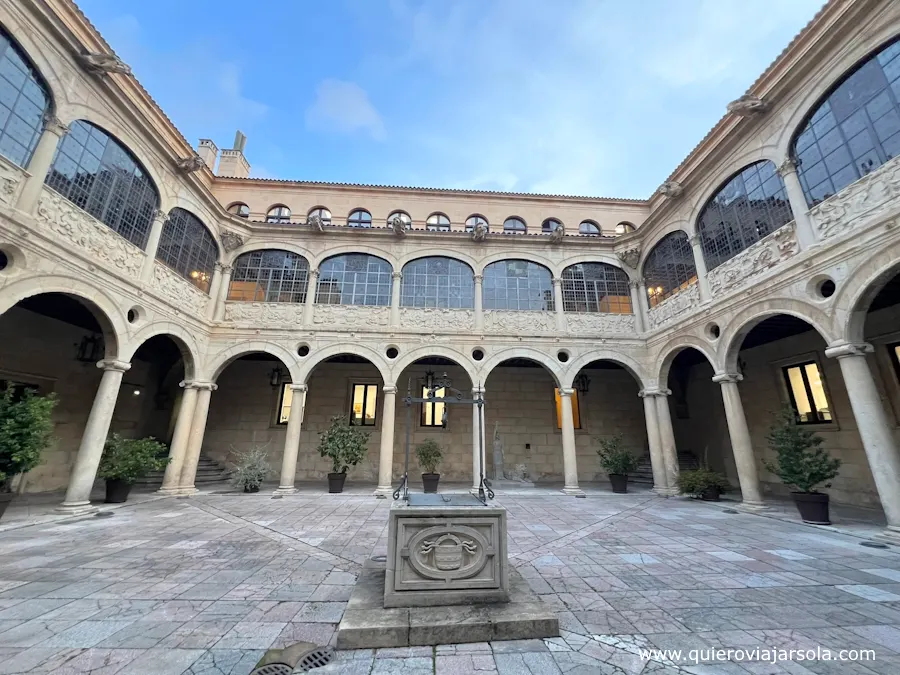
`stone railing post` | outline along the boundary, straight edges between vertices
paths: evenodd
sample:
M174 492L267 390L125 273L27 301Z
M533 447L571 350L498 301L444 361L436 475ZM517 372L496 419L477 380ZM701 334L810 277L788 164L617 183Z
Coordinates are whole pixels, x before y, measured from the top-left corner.
M694 233L689 240L692 247L693 257L697 274L700 299L701 304L711 301L711 296L708 279L708 273L702 248L702 236L698 233Z
M69 128L54 116L45 114L43 121L43 132L27 167L28 177L24 182L17 201L16 208L20 211L30 214L34 213L36 209L57 148L62 137L69 132Z
M817 245L818 241L811 220L808 215L809 209L799 178L794 161L789 156L777 169L784 182L785 188L794 218L796 235L800 249L804 250Z
M310 269L308 275L307 289L302 320L303 326L309 328L313 326L314 318L314 309L317 291L317 284L320 273L318 269Z
M279 485L274 494L292 494L296 492L295 484L297 464L299 451L300 436L306 397L308 389L306 384L290 384L289 387L292 393L290 410L286 432L281 472Z
M725 410L726 419L742 495L742 505L745 509L758 510L766 508L761 495L757 468L750 435L739 391L738 384L743 378L739 373L718 373L711 380L720 384Z

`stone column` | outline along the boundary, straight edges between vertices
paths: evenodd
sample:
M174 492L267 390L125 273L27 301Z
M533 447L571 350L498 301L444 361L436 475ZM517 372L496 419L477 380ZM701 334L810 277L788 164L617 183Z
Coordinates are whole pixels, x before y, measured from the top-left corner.
M374 494L378 498L387 498L391 496L393 491L392 486L394 438L396 410L396 397L397 387L392 384L383 386L383 403L379 463L378 484Z
M179 490L181 472L187 450L188 439L196 407L198 389L193 382L182 381L180 385L184 390L181 401L169 453L169 463L167 464L162 485L158 492L166 495L178 494Z
M670 496L678 494L677 485L677 480L680 472L677 455L677 449L675 441L668 398L671 394L671 389L660 389L654 396L657 408L657 419L659 428L660 444L666 476L666 494Z
M838 359L853 413L886 518L888 527L880 536L900 546L900 451L894 438L892 428L866 359L866 353L873 351L872 345L843 343L826 349L826 356Z
M61 139L70 129L54 116L45 114L43 120L43 132L27 167L28 177L24 182L17 201L16 208L22 212L33 214L36 209L57 148Z
M473 484L471 492L477 495L480 484L480 472L483 465L482 440L484 437L484 421L482 416L480 431L479 426L479 406L472 404L473 415L472 420L472 438ZM472 399L477 400L484 397L485 390L482 388L474 387L472 390ZM484 411L484 407L482 406L482 415Z
M391 303L390 308L390 326L397 327L400 325L400 310L402 273L394 271L392 274Z
M645 278L638 279L638 294L640 311L642 316L643 324L646 330L650 330L649 313L649 304Z
M213 309L210 318L215 321L222 321L225 316L225 304L230 288L230 283L233 267L230 265L216 264L216 270L219 274L218 284L215 283L215 276L210 289L211 301L210 305Z
M640 291L639 289L641 282L637 280L630 280L629 282L632 310L635 317L636 330L640 333L646 332L646 323L643 305L640 299Z
M562 278L552 278L556 319L556 328L558 332L564 333L567 329L567 324L565 315L562 288Z
M84 431L69 482L64 502L55 510L67 513L81 513L91 511L90 497L117 400L123 375L131 367L131 363L115 360L102 360L97 363L97 367L102 369L103 373Z
M818 244L814 228L808 214L809 208L799 178L796 166L789 156L777 169L784 182L787 195L794 218L796 235L800 249L805 250Z
M168 216L164 211L157 209L154 215L153 221L144 250L146 255L141 271L140 278L143 283L148 283L152 280L155 263L160 241L165 225L168 220Z
M668 491L668 485L666 477L666 468L662 448L658 417L658 410L655 400L656 396L652 390L640 390L639 395L643 400L649 448L654 484L654 491L660 495L666 495Z
M578 485L577 462L573 411L571 397L575 390L571 389L560 388L559 392L561 404L561 431L563 455L564 477L564 486L562 493L575 496L584 496Z
M483 298L483 274L474 274L474 330L480 334L484 329Z
M309 270L307 290L304 307L302 323L306 327L312 327L314 320L314 308L317 290L317 282L320 274L319 270Z
M720 373L712 378L713 382L719 383L721 387L727 423L742 495L742 505L745 509L758 510L766 508L762 499L754 453L737 383L743 379L742 374Z
M213 391L217 389L217 384L208 383L197 383L198 392L194 415L189 435L186 454L181 473L179 490L181 494L192 494L197 492L194 483L205 431L211 395Z
M705 303L711 300L711 295L708 280L708 274L702 248L702 238L700 234L696 233L690 237L689 241L692 247L694 261L698 279L700 302Z
M274 494L292 494L296 492L295 483L296 472L299 450L300 435L305 405L305 399L307 391L307 384L289 384L292 394L291 405L286 432L281 473L279 485Z

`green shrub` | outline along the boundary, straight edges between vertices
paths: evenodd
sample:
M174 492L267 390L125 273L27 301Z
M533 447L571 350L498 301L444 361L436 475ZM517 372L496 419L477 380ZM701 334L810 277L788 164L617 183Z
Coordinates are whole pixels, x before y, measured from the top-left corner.
M600 447L597 451L601 467L609 474L627 475L637 469L639 462L638 458L628 449L624 447L621 435L615 435L611 437L596 437Z
M237 489L244 490L258 488L264 481L270 472L270 468L268 464L266 446L254 446L245 452L234 451L236 461L230 477L230 484Z
M441 446L434 439L427 439L416 447L415 451L418 462L424 473L436 473L436 470L443 458Z
M694 497L698 497L706 490L710 488L718 488L719 492L724 493L728 492L731 486L723 475L707 468L698 468L700 469L680 472L677 482L677 486L681 494L686 494Z
M12 478L17 474L29 471L40 463L41 453L51 444L53 427L52 414L57 401L55 395L39 396L32 389L18 390L10 383L0 394L0 491L9 492Z
M349 467L357 465L363 460L367 452L367 445L369 433L349 424L347 416L337 416L332 418L329 428L320 434L320 440L318 448L320 456L330 459L332 463L332 473L346 473Z
M98 477L108 480L120 480L131 484L151 472L163 470L170 461L166 455L167 447L152 437L137 439L129 439L121 437L118 433L113 433L108 438L104 446L104 450L98 470Z
M790 408L785 408L780 413L776 422L771 428L767 437L770 447L778 454L776 463L765 461L764 465L769 471L778 476L785 485L796 487L798 492L809 493L816 493L819 486L826 488L831 487L831 481L838 475L841 461L830 456L828 452L820 447L823 442L822 438L797 424L795 412Z

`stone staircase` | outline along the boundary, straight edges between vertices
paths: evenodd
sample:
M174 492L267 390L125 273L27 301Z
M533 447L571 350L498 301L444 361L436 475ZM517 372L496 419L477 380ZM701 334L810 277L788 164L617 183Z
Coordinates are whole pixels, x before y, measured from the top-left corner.
M224 466L216 461L201 453L198 463L195 485L199 487L202 484L218 483L227 480L228 476L228 472ZM135 486L148 488L161 486L164 475L163 471L151 473L135 482Z
M651 461L649 454L642 458L636 471L629 474L629 482L637 484L653 485L653 478ZM699 469L699 461L692 451L686 450L677 452L680 471Z

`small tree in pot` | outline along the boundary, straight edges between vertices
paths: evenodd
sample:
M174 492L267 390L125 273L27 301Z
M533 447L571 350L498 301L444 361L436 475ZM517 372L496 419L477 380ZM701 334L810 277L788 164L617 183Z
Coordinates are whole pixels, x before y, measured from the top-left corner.
M699 469L680 472L677 482L677 486L681 494L685 494L707 501L719 501L720 495L728 491L730 486L726 478L721 474L704 467Z
M814 524L830 524L829 513L829 494L818 492L817 487L830 488L831 481L838 475L841 461L830 456L828 452L820 447L824 440L796 423L796 414L790 407L781 411L776 422L771 428L767 438L770 446L777 454L777 462L764 462L766 468L779 477L785 485L795 487L792 496L803 521Z
M416 447L415 451L418 462L424 472L422 476L423 485L425 493L436 493L440 477L436 470L442 459L442 448L434 439L427 439Z
M31 470L40 463L42 452L51 444L53 427L52 414L57 401L54 394L45 397L39 396L32 389L18 390L10 383L0 393L0 518L12 499L11 484L14 476Z
M98 476L106 480L106 503L125 503L134 482L151 472L163 470L169 462L166 446L152 437L140 439L125 439L117 433L113 433L107 438L98 470Z
M608 473L612 487L614 493L626 493L628 474L638 468L638 459L631 451L624 447L621 435L615 435L611 437L596 437L600 447L597 451L601 467Z
M329 493L338 493L342 492L348 468L356 465L362 461L366 455L369 433L350 425L347 416L332 417L330 427L320 434L320 440L318 448L319 453L322 457L330 459L332 463L332 472L328 474Z
M249 450L242 452L233 449L236 459L235 465L231 473L230 480L231 486L247 493L256 493L270 472L270 468L268 464L266 446L253 446Z

